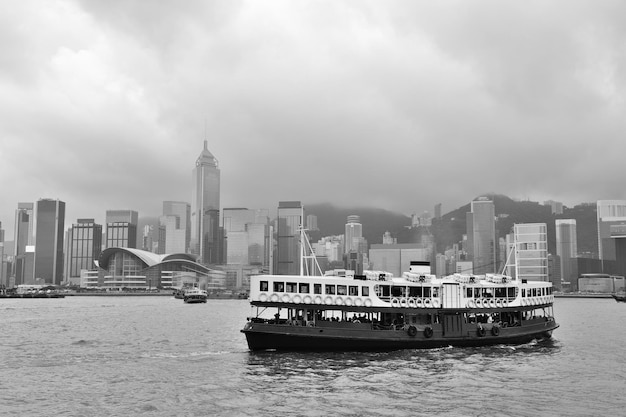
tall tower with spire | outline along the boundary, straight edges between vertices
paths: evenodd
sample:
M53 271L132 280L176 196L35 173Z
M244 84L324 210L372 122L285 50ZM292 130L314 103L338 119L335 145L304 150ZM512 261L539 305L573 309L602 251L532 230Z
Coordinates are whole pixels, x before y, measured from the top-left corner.
M193 183L191 213L191 240L190 244L192 253L198 256L200 263L207 265L221 263L221 236L219 224L220 198L220 172L217 160L207 148L207 143L205 139L204 148L197 159L193 173Z

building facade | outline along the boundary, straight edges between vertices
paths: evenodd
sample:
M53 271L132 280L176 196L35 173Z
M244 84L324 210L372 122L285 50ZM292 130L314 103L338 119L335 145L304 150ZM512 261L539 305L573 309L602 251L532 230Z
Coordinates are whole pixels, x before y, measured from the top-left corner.
M577 262L575 258L577 257L577 240L576 219L558 219L555 221L556 231L556 253L559 258L560 270L560 282L553 282L556 289L561 290L564 286L569 287L571 283L575 281L578 277Z
M36 282L39 278L47 283L55 285L61 285L63 278L64 264L63 253L65 209L65 203L59 200L45 199L41 199L36 203L35 236L34 277Z
M27 248L34 246L34 204L29 202L20 202L16 211L14 227L14 264L12 274L14 278L13 286L25 284L33 284L33 279L32 272L35 266L26 264L30 258L27 254ZM32 271L28 275L26 271Z
M369 259L370 269L378 271L383 271L391 273L395 276L402 276L403 272L409 271L411 261L430 262L432 253L430 249L424 247L420 244L372 244L369 250Z
M197 159L193 173L193 183L191 209L191 252L197 256L200 263L205 265L222 263L221 252L222 247L219 215L220 211L220 171L217 159L208 151L206 139L203 150Z
M597 219L598 241L598 246L599 258L604 266L605 261L614 261L617 259L616 254L616 242L611 233L611 226L617 226L626 225L626 200L601 200L597 202Z
M296 275L300 274L301 255L300 252L300 230L303 225L304 213L304 209L300 201L284 201L279 202L276 225L276 253L274 257L275 270L274 273L281 275Z
M475 274L484 274L497 272L496 256L495 223L495 207L493 202L486 197L483 197L471 202L471 212L467 213L467 226L468 250L469 260L473 262Z
M138 211L128 210L106 210L106 248L116 247L137 248L138 215Z
M533 223L531 224L515 224L513 232L514 237L515 269L515 276L519 279L531 281L549 281L548 260L548 256L547 227L545 223Z
M78 219L68 231L67 254L67 264L65 280L75 285L80 285L81 270L91 270L95 268L95 262L98 258L102 249L102 225L95 223L95 219Z
M190 253L191 223L191 217L190 204L185 202L169 201L163 201L163 214L160 218L160 224L165 228L164 243L164 249L163 253Z

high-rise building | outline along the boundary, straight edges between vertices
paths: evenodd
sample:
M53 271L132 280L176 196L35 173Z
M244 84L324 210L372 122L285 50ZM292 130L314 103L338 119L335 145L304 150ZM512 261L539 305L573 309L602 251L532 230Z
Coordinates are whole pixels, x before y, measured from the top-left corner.
M549 281L547 239L547 227L545 223L534 223L530 224L514 224L515 267L517 279L524 279L530 281Z
M68 231L67 258L66 280L76 285L80 285L81 270L91 270L95 269L94 261L98 259L102 248L102 225L95 223L95 219L78 219Z
M163 201L163 214L160 218L160 223L165 229L165 248L163 253L173 254L174 253L188 253L189 249L191 231L190 206L187 202Z
M275 264L275 274L286 275L298 275L300 272L300 266L301 262L300 255L300 231L304 217L304 209L299 201L279 201L276 232L277 252L274 258Z
M474 270L475 274L495 273L497 267L496 260L495 221L495 207L493 202L485 197L481 197L471 203L471 212L467 214L467 226L468 250L469 260L473 262Z
M597 216L598 246L599 258L604 264L604 261L616 261L616 251L615 240L611 235L611 226L617 226L626 225L626 200L601 200L597 202Z
M29 283L33 280L32 273L27 278L26 271L34 269L34 265L27 265L29 257L26 255L27 251L27 247L31 247L34 243L34 204L29 202L20 202L16 211L14 229L14 243L15 247L14 254L14 261L13 276L15 277L14 284L19 285Z
M138 211L130 210L106 210L106 248L118 247L129 248L137 248Z
M544 202L545 207L546 206L550 206L551 208L551 213L554 214L558 215L563 214L563 204L560 202L555 201L551 200L548 200Z
M0 288L6 287L8 283L7 280L8 275L5 266L6 265L5 258L5 250L4 246L5 238L5 232L2 228L1 221L0 224Z
M347 218L347 222L345 225L345 240L344 238L345 246L344 253L347 254L353 251L355 252L359 250L359 245L363 236L362 233L362 225L360 222L360 216L356 215L349 215Z
M243 208L223 208L223 214L225 243L225 252L226 264L231 265L253 265L267 268L269 265L270 238L269 240L269 211L264 209L255 210Z
M558 219L555 221L556 231L556 252L559 258L561 278L561 282L573 283L578 279L578 275L576 259L577 255L577 240L576 219ZM556 282L555 287L560 290L562 286L560 282Z
M60 285L63 280L63 253L65 210L65 203L59 200L45 199L40 199L36 204L35 235L35 245L34 274L35 280L40 279L47 283L55 285Z
M198 257L200 263L205 265L222 263L221 252L222 244L219 218L220 204L220 172L217 159L208 151L206 139L203 150L197 159L193 173L193 183L191 209L191 252Z

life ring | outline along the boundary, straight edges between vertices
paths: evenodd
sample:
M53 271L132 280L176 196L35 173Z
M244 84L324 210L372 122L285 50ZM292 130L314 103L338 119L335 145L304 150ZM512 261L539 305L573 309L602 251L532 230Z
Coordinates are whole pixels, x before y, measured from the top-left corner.
M407 332L410 337L415 337L417 334L417 328L415 326L411 325L408 329Z
M484 327L480 326L478 326L477 331L477 335L480 337L484 337L486 334L486 329Z
M526 298L522 298L521 300L522 306L527 306L527 302L528 303Z
M477 308L483 308L483 300L479 298L475 300L475 304Z
M299 295L295 295L292 300L293 303L298 303L298 304L302 302L301 296Z
M335 301L335 305L343 305L344 303L344 301L342 297L341 296L337 296L334 301Z
M289 303L291 301L291 297L287 294L284 294L281 299L283 303Z
M279 297L278 294L274 293L270 296L270 301L274 302L278 302L279 301Z
M439 308L440 306L440 300L437 298L436 298L432 300L432 304L433 308Z
M494 336L499 336L500 332L500 327L498 326L493 326L491 329L491 334Z
M346 297L345 300L344 304L347 306L351 306L353 305L353 301L351 297Z
M431 326L427 326L423 331L423 334L425 338L431 338L433 335L433 330Z
M503 300L501 299L496 299L496 307L501 308L503 308Z
M322 304L322 297L318 295L319 296L315 296L314 301L315 304Z
M497 306L496 300L492 298L492 299L489 300L489 307L492 308L496 308Z
M417 308L417 304L415 298L412 297L408 299L407 303L410 308Z
M429 308L432 306L432 302L431 299L427 298L425 299L424 300L424 307Z
M407 308L408 308L408 303L407 299L403 297L403 298L400 299L400 307Z
M361 298L357 297L356 299L355 297L354 304L357 306L362 306L363 304L363 300Z
M305 297L304 295L303 302L306 304L310 304L312 301L312 299L310 295L306 295Z
M421 308L424 307L424 302L422 298L417 298L416 300L416 304L417 308Z
M400 300L397 298L393 298L392 297L391 302L392 307L400 307Z
M263 302L267 301L268 297L266 293L262 293L259 295L259 299L262 303Z
M372 305L372 300L370 298L366 298L364 301L364 306L367 307L371 307Z
M327 296L324 301L325 303L325 304L329 305L333 304L333 297L329 296Z

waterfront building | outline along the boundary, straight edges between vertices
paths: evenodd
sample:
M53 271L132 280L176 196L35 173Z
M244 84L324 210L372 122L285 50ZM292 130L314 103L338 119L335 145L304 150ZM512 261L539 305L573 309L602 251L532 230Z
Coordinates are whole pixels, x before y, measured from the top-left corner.
M300 274L300 231L304 217L304 209L300 201L280 201L278 208L276 230L276 239L277 245L274 260L275 269L274 273L278 275L296 275Z
M495 207L493 202L485 197L481 197L471 202L471 212L467 213L467 221L468 255L474 266L474 273L478 274L495 273L497 268L496 259L495 218Z
M578 287L580 292L587 293L597 293L610 294L623 291L625 290L625 280L624 276L617 276L600 273L589 273L585 274L581 274L578 278Z
M14 285L30 284L33 278L32 273L30 275L25 272L28 270L33 271L35 265L27 265L26 247L34 245L34 204L30 202L20 202L16 210L14 228L14 265L13 267Z
M212 270L196 262L194 255L181 253L161 255L133 248L126 248L116 247L103 250L98 259L99 272L85 272L81 286L115 290L130 289L150 289L176 287L180 287L182 282L192 282L198 284L201 289L209 289L223 286L225 275L223 271Z
M190 206L187 202L167 201L163 201L163 214L160 218L160 223L164 230L164 248L163 253L190 253L191 223Z
M369 263L372 270L389 272L396 276L402 276L403 272L409 271L410 261L425 261L430 262L432 257L432 249L423 247L421 244L372 244L369 250Z
M60 285L63 280L64 262L63 253L65 210L65 204L63 201L50 199L40 199L36 204L35 233L34 273L35 283L37 283L37 279L41 279L46 283L56 285Z
M106 248L118 247L137 248L138 213L137 211L129 210L106 210Z
M560 278L559 282L554 282L555 288L559 290L563 287L562 282L568 284L577 280L578 274L576 256L577 258L577 240L576 219L558 219L555 221L556 231L556 253L559 258L560 274Z
M212 264L218 264L222 262L221 251L222 246L219 216L220 208L220 171L217 159L209 151L205 139L204 148L197 159L193 173L193 183L191 209L191 252L197 256L200 263L207 265Z
M598 253L604 269L606 261L614 261L617 259L616 252L616 241L617 233L614 238L611 234L611 226L617 226L626 225L626 200L599 200L597 203L597 219L598 241Z
M95 268L95 262L98 258L102 249L102 225L96 223L94 219L78 219L68 231L67 254L67 263L65 280L75 285L80 285L81 273L84 270L91 270Z
M267 209L261 209L255 210L244 208L224 208L223 213L226 260L226 265L253 265L261 268L269 272L269 265L270 259L269 254L271 249L269 213Z
M547 231L547 227L545 223L530 223L528 224L514 224L513 230L515 267L515 278L531 281L549 281L548 268Z

